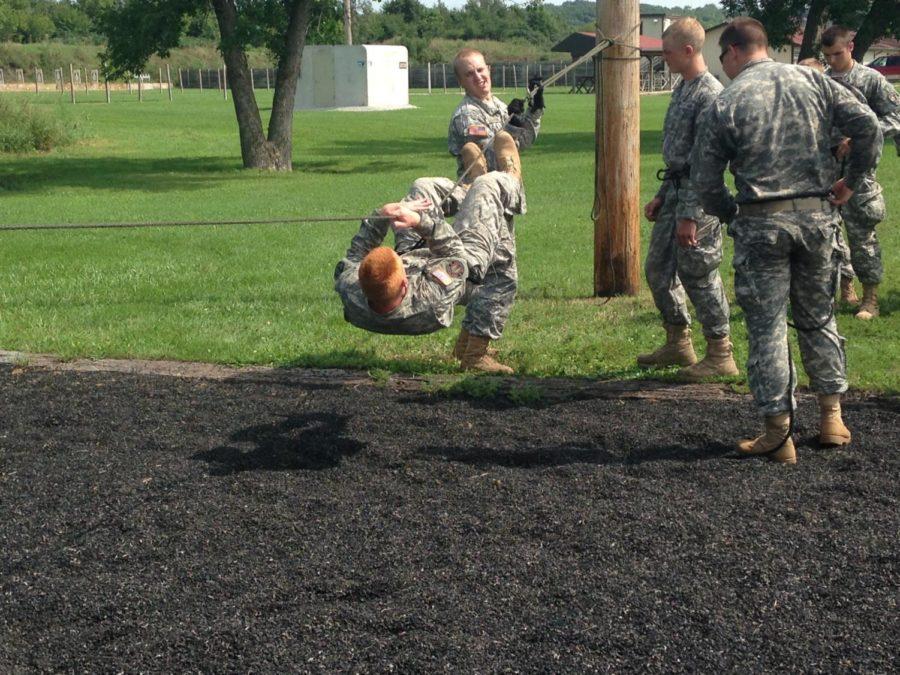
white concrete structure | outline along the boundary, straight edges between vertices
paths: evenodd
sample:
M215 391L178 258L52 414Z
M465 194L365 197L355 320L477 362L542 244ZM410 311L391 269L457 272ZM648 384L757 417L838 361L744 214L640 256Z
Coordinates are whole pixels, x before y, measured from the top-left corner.
M295 96L294 109L324 109L383 110L409 108L408 67L408 52L405 46L379 45L312 45L304 47L301 72Z

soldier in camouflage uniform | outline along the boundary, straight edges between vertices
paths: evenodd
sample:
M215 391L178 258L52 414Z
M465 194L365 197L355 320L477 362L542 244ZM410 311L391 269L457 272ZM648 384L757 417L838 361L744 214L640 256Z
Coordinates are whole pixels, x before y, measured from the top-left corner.
M866 176L863 183L841 211L847 232L853 269L863 285L863 298L856 317L867 321L878 315L877 290L883 276L882 256L875 228L885 217L885 202L873 168ZM878 118L884 139L900 136L900 96L882 74L853 60L852 53L854 45L851 31L835 24L822 33L822 50L829 67L826 74L859 91ZM852 288L852 272L847 279L847 270L842 270L842 287L848 297ZM849 145L845 140L838 148L838 159L842 159L849 150Z
M526 112L524 100L516 99L511 102L509 107L493 95L490 70L481 53L472 49L463 49L454 58L454 68L458 79L466 94L452 116L448 132L448 151L457 158L458 167L457 176L462 175L469 163L463 153L464 146L468 143L476 143L484 152L487 170L493 170L497 168L494 150L489 144L491 138L499 131L504 130L514 138L520 151L530 146L537 137L544 108L543 90L540 84L540 78L532 78L528 85L533 94Z
M692 181L704 210L729 223L728 233L734 238L735 294L746 318L749 344L748 377L751 390L765 420L765 431L760 437L739 442L738 449L746 454L764 454L779 462L796 463L796 453L790 433L794 403L787 337L786 313L790 301L805 369L819 400L821 445L842 445L850 442L850 434L841 417L840 396L847 388L843 339L838 333L832 305L836 280L835 233L840 221L834 207L847 201L877 161L882 139L876 116L844 87L812 69L777 63L768 58L766 32L757 20L742 18L733 20L720 36L721 60L726 74L733 80L703 114L691 160ZM830 138L834 123L853 141L845 178L834 182ZM737 188L736 201L725 186L723 172L729 165Z
M430 197L440 195L439 201L446 199L445 208L453 216L464 194L464 187L470 184L475 177L498 168L493 139L501 131L513 137L519 150L529 147L537 137L544 108L543 92L539 78L532 78L529 87L533 94L526 112L524 100L512 100L509 107L492 94L490 69L481 53L472 49L463 49L455 57L454 66L457 77L466 94L451 118L448 134L448 149L457 160L457 178L463 176L463 189L457 188L454 195L447 195L454 183L447 184L444 178L424 178L418 180L418 191ZM399 253L422 244L420 239L412 227L395 231L395 248ZM508 223L512 228L512 214L508 213Z
M657 194L645 207L645 216L655 223L651 236L645 266L645 274L656 305L662 316L667 335L666 342L654 352L638 355L637 361L640 366L682 365L682 375L694 380L715 375L738 375L730 339L729 308L718 268L722 259L723 234L720 220L704 213L696 198L690 179L690 158L697 120L702 112L717 96L723 86L708 72L701 50L705 37L704 29L695 18L682 18L670 25L663 34L663 53L670 70L683 78L673 91L664 124L663 157L666 167L662 184ZM690 335L690 315L686 304L685 291L695 306L707 343L705 359L697 363Z
M433 332L452 324L455 304L468 305L454 353L465 369L510 375L512 369L496 361L488 350L490 341L500 339L517 290L515 241L506 213L521 213L524 206L524 193L515 141L504 133L495 142L503 172L493 172L477 177L465 194L452 227L445 219L448 213L443 197L454 183L448 179L425 179L416 182L403 202L383 206L379 213L389 217L364 220L346 255L335 270L335 288L343 302L345 319L357 327L380 333L415 335ZM381 245L391 225L397 231L414 229L427 245L398 253Z

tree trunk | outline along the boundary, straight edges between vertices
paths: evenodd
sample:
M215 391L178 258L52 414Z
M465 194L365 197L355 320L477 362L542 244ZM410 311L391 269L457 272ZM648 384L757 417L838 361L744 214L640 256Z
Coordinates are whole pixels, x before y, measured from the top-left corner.
M258 106L256 101L246 54L235 35L237 26L237 11L234 0L212 0L220 31L222 52L229 74L229 87L231 91L238 124L243 166L247 168L274 170L290 170L289 152L287 166L284 165L282 153L267 140L264 133Z
M900 0L875 0L860 25L854 38L854 48L852 56L857 62L862 62L871 44L881 35L888 17L895 17L900 9Z
M292 170L292 131L294 99L301 68L302 54L307 34L310 8L310 0L293 0L290 9L290 17L285 39L285 47L279 60L276 75L275 91L268 131L268 142L278 154L281 170Z
M827 6L827 0L812 0L808 13L798 60L814 57L816 56L815 44L822 16Z
M352 36L352 0L343 0L343 18L345 41L345 45L353 45Z

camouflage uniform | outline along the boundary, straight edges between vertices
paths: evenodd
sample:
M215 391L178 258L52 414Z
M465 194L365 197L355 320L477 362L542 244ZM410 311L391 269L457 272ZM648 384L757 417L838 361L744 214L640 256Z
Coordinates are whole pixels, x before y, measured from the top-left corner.
M433 332L452 324L455 304L468 304L463 327L473 335L498 339L501 335L515 296L517 285L514 236L506 212L519 213L524 199L524 192L520 181L507 173L493 172L476 179L459 208L459 212L453 227L446 220L439 206L421 214L421 221L415 229L428 245L400 254L408 279L408 291L399 307L386 314L377 314L371 310L358 282L358 268L365 255L383 242L390 224L386 219L365 219L345 256L335 269L335 288L343 302L345 319L357 327L380 333L415 335ZM407 199L414 198L444 186L448 190L454 183L448 179L422 179L414 184Z
M698 202L689 175L691 150L693 145L697 120L702 112L717 96L723 86L707 70L691 81L682 81L673 92L664 123L663 159L666 165L666 176L656 196L662 204L652 231L645 267L645 274L657 307L666 323L674 325L689 325L691 320L685 300L685 289L695 307L705 336L719 339L730 334L729 308L718 268L722 259L722 228L719 219L704 213ZM687 248L678 246L675 237L677 219L689 219L697 222L697 247Z
M748 380L762 414L772 416L787 412L792 404L786 322L787 305L790 301L798 332L801 355L813 389L823 394L842 393L847 387L843 338L838 334L832 308L835 279L835 233L840 220L824 198L834 180L830 138L833 122L854 142L848 159L846 181L851 190L857 188L877 161L882 140L875 116L845 88L813 70L761 59L749 63L703 114L691 161L693 184L705 211L730 223L728 231L735 241L734 261L736 299L745 312L749 341ZM782 210L751 216L752 204L810 197L817 206L802 205L801 210ZM724 184L723 173L729 163L737 189L736 202ZM737 204L746 204L744 214L737 210Z
M885 218L885 204L881 187L876 180L876 173L873 167L848 203L842 207L842 216L846 227L852 264L852 271L842 267L842 275L851 276L854 270L862 283L873 285L880 283L883 276L882 255L875 228ZM847 73L836 73L829 68L825 71L830 77L860 92L876 115L884 138L897 137L900 132L900 97L892 85L877 71L854 61Z
M505 130L516 140L519 150L527 149L535 140L540 130L540 119L543 113L543 109L525 112L519 116L524 126L520 127L510 124L510 115L505 104L493 95L490 101L481 101L466 94L451 118L448 133L448 151L457 158L458 167L457 176L463 175L464 167L460 156L463 145L470 141L476 142L483 148L498 131ZM483 138L473 138L468 135L468 130L471 125L485 126L488 136ZM492 146L484 152L489 170L496 170L496 160Z

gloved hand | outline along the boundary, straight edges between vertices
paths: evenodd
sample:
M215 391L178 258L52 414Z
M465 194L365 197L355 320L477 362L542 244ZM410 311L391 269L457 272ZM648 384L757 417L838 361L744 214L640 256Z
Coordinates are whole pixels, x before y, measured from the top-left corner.
M517 98L512 100L511 100L507 107L507 109L510 115L521 115L525 110L525 103L523 99Z
M544 109L545 105L543 93L542 77L538 76L530 77L528 84L528 89L531 93L528 108L529 112L533 112Z
M517 114L512 114L507 123L508 125L520 128L525 128L525 121L521 115Z

